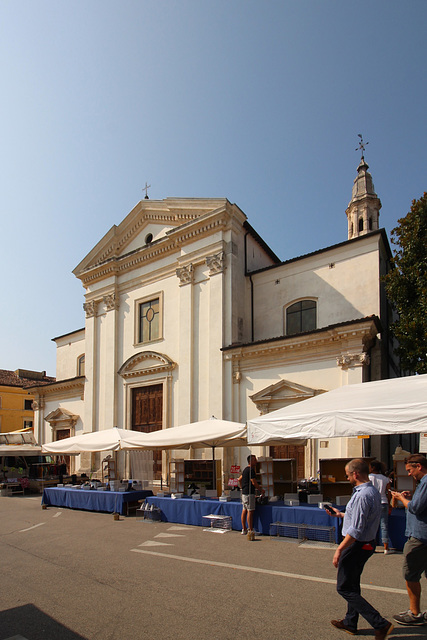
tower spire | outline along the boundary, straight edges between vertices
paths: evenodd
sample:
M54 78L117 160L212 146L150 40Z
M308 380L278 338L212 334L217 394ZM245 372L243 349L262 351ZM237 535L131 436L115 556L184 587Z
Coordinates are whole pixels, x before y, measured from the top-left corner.
M361 134L357 134L360 139L357 149L361 151L361 159L357 169L358 174L353 183L352 196L351 200L346 210L348 225L348 239L350 239L364 235L379 228L379 212L382 206L380 200L375 192L372 176L368 171L369 166L367 164L364 157L365 148L368 142L364 142Z

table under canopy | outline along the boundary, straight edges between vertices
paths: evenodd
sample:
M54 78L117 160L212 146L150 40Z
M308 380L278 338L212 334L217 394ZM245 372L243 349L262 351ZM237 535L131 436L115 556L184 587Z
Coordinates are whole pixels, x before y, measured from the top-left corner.
M242 506L240 501L236 500L225 502L213 499L195 500L189 497L177 498L151 496L146 499L147 503L160 509L163 522L164 521L196 526L206 526L203 517L211 514L232 516L232 529L241 530L241 518ZM277 522L285 523L335 527L335 542L339 543L341 539L341 527L342 521L328 515L326 511L315 505L285 506L283 502L279 501L263 505L257 505L254 516L254 527L260 534L269 535L270 531L270 524ZM401 550L405 541L405 509L394 509L389 518L389 533L392 547Z
M153 494L151 490L136 490L125 492L103 491L80 489L76 489L64 487L45 488L42 497L42 505L72 508L100 512L119 513L123 515L128 515L128 510L131 503L137 504L139 500L145 499Z

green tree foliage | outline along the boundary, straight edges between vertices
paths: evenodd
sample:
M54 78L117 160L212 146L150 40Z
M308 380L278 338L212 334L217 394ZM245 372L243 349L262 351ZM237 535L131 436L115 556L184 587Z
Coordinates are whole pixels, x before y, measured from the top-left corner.
M402 368L415 373L427 373L427 192L418 200L413 200L411 210L405 217L398 220L399 225L392 232L391 236L393 244L397 247L392 262L395 268L390 271L384 278L388 296L400 317L392 324L392 331L399 343L397 353L400 357Z

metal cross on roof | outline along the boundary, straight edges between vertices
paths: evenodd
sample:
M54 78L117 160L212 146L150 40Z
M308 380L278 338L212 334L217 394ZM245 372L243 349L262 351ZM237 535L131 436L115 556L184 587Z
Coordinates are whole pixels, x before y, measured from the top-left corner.
M364 142L363 139L362 134L358 134L358 136L360 139L358 147L354 150L361 150L361 159L364 160L364 153L366 145L370 143L368 142Z
M148 193L147 192L149 187L150 189L151 185L148 185L146 181L145 183L145 187L141 190L144 191L145 191L145 199L149 199Z

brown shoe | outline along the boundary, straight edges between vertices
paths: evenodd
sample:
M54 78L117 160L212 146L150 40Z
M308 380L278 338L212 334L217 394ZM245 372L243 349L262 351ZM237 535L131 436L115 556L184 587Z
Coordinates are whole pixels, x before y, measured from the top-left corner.
M377 630L375 630L375 636L376 640L384 640L389 637L392 632L394 628L394 627L390 621L384 628Z
M351 635L357 635L357 629L354 629L344 624L343 620L331 620L331 624L336 628L344 631ZM386 637L385 635L384 638Z

